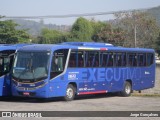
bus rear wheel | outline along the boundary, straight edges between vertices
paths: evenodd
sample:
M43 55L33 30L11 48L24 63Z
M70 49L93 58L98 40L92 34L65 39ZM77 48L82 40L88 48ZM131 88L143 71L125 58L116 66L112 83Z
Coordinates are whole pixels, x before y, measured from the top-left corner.
M70 83L67 87L66 92L66 96L64 98L65 101L70 101L74 99L75 97L75 87L71 84Z
M126 81L123 89L120 93L121 96L126 97L130 96L132 91L132 87L130 82Z

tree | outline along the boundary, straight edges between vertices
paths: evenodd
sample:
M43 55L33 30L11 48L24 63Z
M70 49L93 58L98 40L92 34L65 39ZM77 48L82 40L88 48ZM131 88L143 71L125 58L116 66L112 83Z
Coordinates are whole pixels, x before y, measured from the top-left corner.
M155 49L156 47L156 51L160 57L160 33L159 31L159 36L157 38L156 45Z
M91 24L90 21L89 21L86 19L81 17L77 19L73 26L71 30L70 37L69 35L68 41L79 41L83 42L86 41L84 42L88 41L92 41L91 38L93 33L93 29Z
M116 19L114 24L113 25L117 26L125 31L124 40L124 46L129 47L138 47L149 48L153 48L155 47L156 39L157 38L159 29L155 19L152 16L145 12L132 12L128 13L128 12L126 13L119 13L115 14Z
M47 28L43 28L41 32L41 34L42 35L38 36L38 43L40 43L43 44L41 43L46 44L54 44L66 41L66 34L58 31L56 30L51 30Z
M120 28L115 28L110 24L106 23L102 23L98 22L95 28L95 31L92 37L93 41L98 42L102 42L109 43L120 46L123 46L124 38L123 40L124 35L124 31Z
M8 20L4 21L0 21L0 43L5 43L9 44L14 43L19 43L24 42L22 43L29 42L29 36L25 30L18 30L14 29L19 25L15 23L11 20Z
M92 40L96 42L100 42L102 40L99 40L98 35L98 33L108 25L107 23L98 21L98 22L93 19L89 22L91 23L93 29Z

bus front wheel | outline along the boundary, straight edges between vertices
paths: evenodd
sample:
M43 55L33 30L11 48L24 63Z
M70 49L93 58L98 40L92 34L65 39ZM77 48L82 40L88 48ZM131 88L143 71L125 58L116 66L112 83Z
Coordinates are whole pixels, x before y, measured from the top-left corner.
M70 101L74 99L75 95L75 87L71 84L70 83L67 87L66 92L66 96L64 98L65 101Z
M121 96L126 97L130 96L132 91L132 87L130 82L126 81L124 87L122 91L120 92Z

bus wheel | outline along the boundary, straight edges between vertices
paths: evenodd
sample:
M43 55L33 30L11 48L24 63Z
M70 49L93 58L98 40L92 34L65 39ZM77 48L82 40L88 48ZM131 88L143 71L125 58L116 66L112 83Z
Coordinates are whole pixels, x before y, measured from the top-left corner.
M73 85L70 84L67 86L66 95L64 98L65 101L70 101L74 99L75 95L75 89Z
M120 92L121 96L126 97L130 96L132 91L132 87L130 83L131 82L126 81L124 87L122 91Z

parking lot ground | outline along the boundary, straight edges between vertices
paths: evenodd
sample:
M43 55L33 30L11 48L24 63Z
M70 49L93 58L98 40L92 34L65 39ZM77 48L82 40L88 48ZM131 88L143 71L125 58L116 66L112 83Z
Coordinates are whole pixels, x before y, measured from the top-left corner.
M61 98L55 98L43 100L32 99L28 98L15 98L17 97L11 98L1 98L0 101L0 111L160 111L160 97L158 96L139 96L121 97L114 94L102 94L104 95L99 95L83 96L79 97L74 100L69 102L63 101L63 99ZM100 119L104 120L104 118L99 118L93 117L95 118L86 117L76 118L70 117L72 118L66 118L62 116L62 118L58 117L54 118L55 119L63 119L67 120L74 119L81 120L85 119L90 120L90 119L94 120ZM107 120L114 120L115 118L121 120L129 120L126 118L117 118L107 117ZM141 120L141 119L146 120L146 118L136 118ZM156 120L159 118L152 118L152 120ZM130 120L135 119L130 117L129 117ZM46 119L54 119L49 117ZM147 118L147 120L150 120L150 118Z
M122 97L115 95L109 95L103 94L105 95L99 95L85 96L79 97L72 101L68 102L63 101L61 98L41 100L25 98L1 98L0 103L0 111L25 111L71 111L160 111L160 97L154 96L138 96Z

